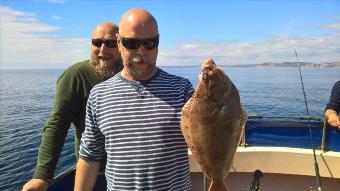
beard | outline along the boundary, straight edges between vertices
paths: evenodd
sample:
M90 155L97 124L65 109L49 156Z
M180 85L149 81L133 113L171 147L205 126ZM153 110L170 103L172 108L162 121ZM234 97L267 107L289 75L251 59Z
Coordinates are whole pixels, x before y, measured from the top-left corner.
M155 64L152 63L150 59L142 56L137 56L127 60L127 67L131 73L137 77L141 77L150 74L156 67L155 68ZM139 63L143 63L146 64L146 67L142 68L140 68L137 66L135 66Z
M93 55L92 55L90 60L90 64L94 71L100 75L104 80L108 79L112 77L116 74L122 70L123 66L121 62L121 60L119 60L115 62L105 62L107 61L101 62L100 60L97 56Z

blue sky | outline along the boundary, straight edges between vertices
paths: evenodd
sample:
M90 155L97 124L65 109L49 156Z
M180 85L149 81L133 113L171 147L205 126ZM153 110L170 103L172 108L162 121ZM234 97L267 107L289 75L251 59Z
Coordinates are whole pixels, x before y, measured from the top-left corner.
M1 27L0 32L0 54L1 68L65 68L75 62L89 58L89 52L91 33L94 26L101 21L108 21L119 23L120 16L127 10L134 7L141 7L146 9L154 15L159 24L160 38L159 54L157 62L160 65L198 65L208 57L212 57L219 64L229 65L238 64L259 64L265 62L274 62L295 61L294 51L295 47L300 55L300 61L323 62L329 62L340 61L340 8L340 1L330 0L291 0L277 1L263 0L241 1L231 0L227 1L217 0L141 0L137 1L121 0L88 0L0 0Z

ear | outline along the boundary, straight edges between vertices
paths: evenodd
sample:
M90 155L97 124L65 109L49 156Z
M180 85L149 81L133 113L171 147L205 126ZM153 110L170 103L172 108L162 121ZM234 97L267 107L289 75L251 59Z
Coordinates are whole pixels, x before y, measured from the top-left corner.
M122 46L120 39L120 36L117 32L116 34L116 39L118 47L118 51L121 52L121 47L122 49L121 45Z
M116 33L116 40L119 45L120 43L120 37L118 33Z

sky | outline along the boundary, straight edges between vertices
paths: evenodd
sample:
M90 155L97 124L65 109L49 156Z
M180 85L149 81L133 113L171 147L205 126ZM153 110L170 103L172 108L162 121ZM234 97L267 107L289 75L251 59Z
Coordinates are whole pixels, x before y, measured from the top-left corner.
M0 0L0 68L65 68L79 61L85 60L90 57L90 41L93 28L100 22L109 21L118 24L122 14L130 8L139 7L146 9L155 17L158 23L160 36L159 52L157 60L157 65L200 65L206 58L213 58L218 65L260 64L266 62L292 62L296 61L294 50L298 52L300 61L320 63L340 61L340 0L253 0L249 1L239 0L99 0Z

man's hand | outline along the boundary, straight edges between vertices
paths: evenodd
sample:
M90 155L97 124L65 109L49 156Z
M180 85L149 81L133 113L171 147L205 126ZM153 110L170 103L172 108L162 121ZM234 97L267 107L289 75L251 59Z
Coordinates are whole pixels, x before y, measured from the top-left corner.
M336 112L334 110L328 109L327 109L325 113L325 117L329 125L334 126L332 127L336 127L340 129L340 119Z
M46 191L48 188L48 182L47 180L39 179L32 179L26 183L23 187L22 191Z
M339 116L335 115L331 115L328 119L327 121L331 126L340 128L340 121Z

